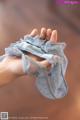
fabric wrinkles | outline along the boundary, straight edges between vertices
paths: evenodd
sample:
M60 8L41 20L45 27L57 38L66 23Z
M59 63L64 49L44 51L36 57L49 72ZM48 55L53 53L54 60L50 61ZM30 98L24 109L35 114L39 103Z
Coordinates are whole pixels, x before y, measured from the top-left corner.
M36 86L42 95L46 97L46 98L53 99L58 99L63 97L67 94L68 90L67 82L65 80L65 75L67 67L68 61L64 53L64 48L66 47L66 43L55 43L53 42L40 39L39 36L33 37L32 37L28 35L26 37L25 35L23 39L21 39L15 43L13 43L7 48L5 48L5 55L1 56L0 57L0 61L2 61L7 55L12 56L14 56L21 57L22 61L22 62L24 73L36 76ZM39 62L36 62L29 57L29 55L27 55L27 51L28 52L39 57L46 59L51 65L51 66L50 70L47 69L40 65ZM32 64L36 67L36 71L35 72L31 71L30 66Z

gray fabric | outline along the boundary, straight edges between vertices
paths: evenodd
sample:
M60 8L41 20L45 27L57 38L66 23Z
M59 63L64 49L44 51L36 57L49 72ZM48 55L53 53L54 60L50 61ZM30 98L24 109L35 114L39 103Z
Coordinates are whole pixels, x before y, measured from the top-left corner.
M4 55L0 57L1 60L5 58L6 56L6 55L13 56L17 56L22 58L23 69L26 74L28 74L36 76L36 85L41 94L46 97L50 99L58 99L63 97L67 94L68 90L68 87L66 82L65 79L64 79L68 61L64 53L64 49L66 45L65 43L53 43L50 41L42 40L38 37L40 36L32 37L28 35L27 36L23 36L25 37L19 41L15 43L12 43L9 47L5 49L5 55ZM45 59L51 64L51 68L50 70L46 69L37 62L33 61L27 54L27 52L29 52L35 55ZM36 71L32 71L30 68L30 65L32 64L36 67Z

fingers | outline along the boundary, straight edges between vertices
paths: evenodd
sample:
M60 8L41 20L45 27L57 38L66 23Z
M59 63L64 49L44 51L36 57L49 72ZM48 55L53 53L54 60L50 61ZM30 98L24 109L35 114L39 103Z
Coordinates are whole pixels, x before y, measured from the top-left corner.
M44 66L44 67L49 69L51 66L51 64L46 60L44 60L39 63Z
M50 39L52 33L52 30L51 29L47 29L47 33L46 38L47 40L51 40Z
M53 42L57 42L57 30L53 30L53 32L51 29L41 28L40 38L43 39L49 40Z
M55 42L57 42L57 31L55 30L53 30L50 38L50 41Z
M38 34L38 30L37 29L33 29L31 33L29 34L33 37L34 37Z
M57 30L53 30L53 32L51 29L47 29L43 27L42 29L41 27L40 38L43 39L49 40L53 42L57 42ZM30 35L33 37L36 37L34 36L38 35L38 30L37 29L33 29Z
M41 28L40 38L43 39L47 38L46 37L46 32L47 32L46 28Z

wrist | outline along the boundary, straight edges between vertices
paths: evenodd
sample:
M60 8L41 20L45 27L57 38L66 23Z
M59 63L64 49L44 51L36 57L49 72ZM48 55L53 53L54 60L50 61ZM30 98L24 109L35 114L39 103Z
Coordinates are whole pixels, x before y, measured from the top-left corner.
M15 79L17 78L17 76L11 72L8 66L8 64L4 64L2 61L0 64L0 86L2 86L9 83Z
M22 65L21 59L20 58L12 57L10 58L9 59L8 64L8 68L9 70L14 76L19 77L23 75L24 75Z
M0 71L5 71L9 72L12 76L16 77L20 77L18 76L22 75L21 65L20 62L21 60L14 57L6 57L0 64Z

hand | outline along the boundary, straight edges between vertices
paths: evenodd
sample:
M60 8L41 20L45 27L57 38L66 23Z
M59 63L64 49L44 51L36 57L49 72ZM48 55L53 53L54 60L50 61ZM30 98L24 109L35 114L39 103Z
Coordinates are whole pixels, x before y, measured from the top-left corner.
M19 75L17 76L24 75L23 69L22 66L21 59L16 57L8 57L6 58L2 61L2 64L7 67L8 67L9 71L13 73L15 75ZM41 28L41 30L40 35L39 35L42 40L47 39L45 40L49 40L53 42L57 42L57 31L55 30L48 29L44 28ZM47 60L44 60L41 58L31 54L32 53L28 53L28 54L33 60L38 62L43 66L48 68L49 66L50 68L50 65ZM33 31L29 34L33 37L36 37L34 36L38 35L38 30L37 29L33 29Z

